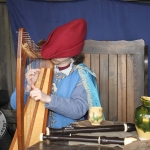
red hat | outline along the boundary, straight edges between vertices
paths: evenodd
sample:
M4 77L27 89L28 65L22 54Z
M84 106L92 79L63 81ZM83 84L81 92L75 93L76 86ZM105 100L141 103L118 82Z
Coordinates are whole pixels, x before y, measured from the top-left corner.
M41 52L41 56L46 59L56 58L60 58L71 57L75 56L81 53L82 50L84 45L84 40L86 33L87 29L87 25L85 20L83 19L77 19L58 27L54 30L51 33L42 48Z

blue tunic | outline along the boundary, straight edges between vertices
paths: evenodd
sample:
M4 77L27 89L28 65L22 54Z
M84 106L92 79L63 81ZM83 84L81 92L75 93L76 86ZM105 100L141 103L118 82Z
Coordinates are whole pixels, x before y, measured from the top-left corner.
M100 101L96 80L95 74L86 66L83 64L81 64L77 66L73 65L72 72L68 75L67 76L60 72L56 74L54 74L53 81L53 89L51 95L51 99L50 103L45 103L45 107L49 109L49 115L48 126L55 128L58 128L65 127L73 122L77 120L83 119L90 106L101 106ZM12 94L11 99L11 105L15 110L16 106L16 92L15 90ZM26 103L26 98L24 102Z

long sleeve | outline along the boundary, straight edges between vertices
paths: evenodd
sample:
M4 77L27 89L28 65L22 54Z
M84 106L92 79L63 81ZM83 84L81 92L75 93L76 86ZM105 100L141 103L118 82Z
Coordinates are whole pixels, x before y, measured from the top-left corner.
M16 110L16 89L15 89L12 94L10 98L10 104L13 109ZM24 97L24 105L25 105L28 97L28 93L25 92Z
M16 110L16 89L15 89L12 94L10 98L10 104L13 109Z
M84 85L77 85L70 98L68 99L60 97L55 95L51 95L51 102L49 104L45 104L45 107L61 115L68 117L72 119L79 119L85 115L88 110L89 106L88 107L87 95L85 90L83 86Z

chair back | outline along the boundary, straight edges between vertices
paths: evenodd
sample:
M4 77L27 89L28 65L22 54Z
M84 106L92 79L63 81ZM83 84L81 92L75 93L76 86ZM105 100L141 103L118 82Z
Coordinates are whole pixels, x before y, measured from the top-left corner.
M84 63L89 67L96 73L97 77L97 81L100 93L101 102L102 104L103 110L106 120L115 121L133 122L134 115L134 111L137 106L141 105L140 96L144 95L144 49L145 45L143 40L141 38L140 40L130 41L123 41L125 40L117 41L104 41L86 40L84 45L83 52L85 55L85 59Z

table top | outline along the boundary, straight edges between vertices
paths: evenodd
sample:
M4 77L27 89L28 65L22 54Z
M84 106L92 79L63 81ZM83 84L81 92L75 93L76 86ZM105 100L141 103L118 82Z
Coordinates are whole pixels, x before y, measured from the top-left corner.
M46 140L42 142L39 142L36 144L26 149L29 150L122 150L122 148L117 146L115 147L110 147L106 145L107 146L102 145L104 146L96 145L85 145L81 144L77 145L68 145L68 143L66 142L59 141L51 142L48 140Z

